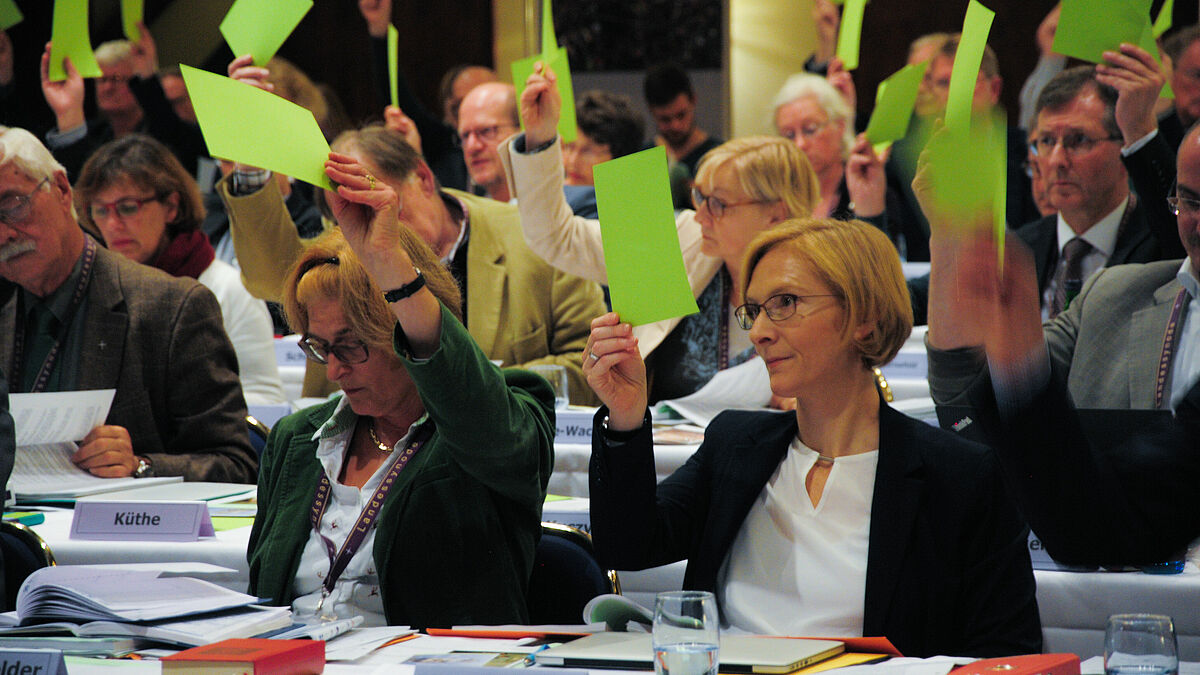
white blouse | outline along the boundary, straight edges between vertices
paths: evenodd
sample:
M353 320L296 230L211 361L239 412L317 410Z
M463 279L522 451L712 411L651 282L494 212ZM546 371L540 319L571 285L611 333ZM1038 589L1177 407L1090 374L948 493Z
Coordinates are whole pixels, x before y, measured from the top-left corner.
M406 446L413 431L426 417L419 419L394 446L389 459L381 464L361 488L345 485L338 481L347 451L355 429L356 416L343 395L332 417L313 435L318 442L316 454L331 484L331 494L320 525L320 534L330 539L339 551L356 523L360 514L389 470L396 455L395 450ZM387 626L373 551L375 532L374 525L337 581L322 611L333 611L339 619L362 615L366 626ZM301 620L311 617L320 601L322 585L330 567L326 546L318 535L310 530L310 536L303 550L294 583L295 598L292 605L294 614ZM402 543L394 541L389 544L395 548Z
M802 636L839 637L862 636L871 508L878 457L878 450L835 459L817 507L812 506L804 481L819 456L797 438L749 511L718 576L718 592L727 626L755 633Z

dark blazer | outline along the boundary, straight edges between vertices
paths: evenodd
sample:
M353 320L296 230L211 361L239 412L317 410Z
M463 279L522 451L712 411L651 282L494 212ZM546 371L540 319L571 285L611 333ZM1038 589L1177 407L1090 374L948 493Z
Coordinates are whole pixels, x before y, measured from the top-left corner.
M8 388L4 372L0 369L0 489L6 486L12 469L15 452L15 434L13 421L9 412L8 393ZM2 579L2 559L0 559L0 579Z
M78 390L117 389L106 423L127 428L136 454L150 458L156 475L181 475L187 480L255 482L258 461L249 440L245 417L247 413L238 376L236 357L223 326L219 305L210 291L193 279L173 277L159 270L133 262L101 247L97 254L84 305L84 339L79 365ZM11 363L18 294L14 292L0 308L0 348L0 364Z
M1113 252L1105 263L1105 267L1119 264L1152 262L1166 258L1148 226L1144 203L1139 198L1125 226L1118 234ZM1051 215L1024 225L1016 230L1016 234L1032 249L1037 273L1039 293L1044 293L1054 275L1059 256L1059 249L1057 237L1057 215Z
M374 555L387 622L424 628L454 625L528 623L525 597L540 531L541 509L553 463L554 412L552 391L542 378L517 368L501 371L491 364L459 322L443 309L441 346L431 358L423 362L402 361L436 427L433 435L399 475L387 495L376 524ZM289 604L294 598L293 582L311 530L308 512L323 469L316 455L315 432L331 417L337 400L302 410L279 421L269 437L259 481L258 510L246 554L250 565L250 593L270 598L274 604Z
M884 405L880 412L880 450L873 497L865 589L864 636L885 636L908 657L942 654L989 656L1040 652L1040 625L1026 541L1028 532L1004 488L993 452L910 418ZM716 590L718 572L751 506L784 457L798 430L794 414L734 411L721 413L708 427L702 447L679 469L656 488L651 436L647 424L633 440L611 447L598 423L608 411L601 409L596 418L590 473L592 535L601 566L636 570L686 559L685 589Z
M1200 479L1200 387L1195 385L1177 408L1174 423L1144 429L1115 447L1091 447L1060 378L1056 377L1042 391L1022 399L1022 405L1001 418L994 399L976 409L976 420L999 456L1013 494L1047 550L1058 561L1075 564L1135 564L1167 560L1200 534L1200 509L1196 505L1195 491Z

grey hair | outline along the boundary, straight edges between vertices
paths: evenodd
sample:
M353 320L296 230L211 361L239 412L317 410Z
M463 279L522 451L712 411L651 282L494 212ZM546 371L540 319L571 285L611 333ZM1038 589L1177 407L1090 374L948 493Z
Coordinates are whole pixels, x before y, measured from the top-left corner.
M46 178L51 178L60 172L66 175L66 171L62 164L58 162L44 145L30 132L21 128L0 126L0 167L12 165L32 180L39 182ZM77 217L73 203L70 210L72 218Z
M132 44L127 40L113 40L102 43L95 51L95 57L99 65L104 66L111 66L123 62L132 58Z
M853 112L841 95L824 77L809 73L796 73L789 77L774 97L771 108L773 117L781 106L806 97L813 98L818 106L825 112L831 122L843 121L843 130L841 141L841 155L844 160L848 158L854 142L854 129Z

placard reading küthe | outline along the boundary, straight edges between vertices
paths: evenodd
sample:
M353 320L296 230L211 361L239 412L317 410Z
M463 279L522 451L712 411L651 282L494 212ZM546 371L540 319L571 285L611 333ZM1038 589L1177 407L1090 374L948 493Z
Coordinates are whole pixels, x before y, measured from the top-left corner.
M157 501L120 501L78 500L75 506L70 536L74 539L97 540L154 541L195 541L202 536L216 536L206 502L200 501L177 502Z

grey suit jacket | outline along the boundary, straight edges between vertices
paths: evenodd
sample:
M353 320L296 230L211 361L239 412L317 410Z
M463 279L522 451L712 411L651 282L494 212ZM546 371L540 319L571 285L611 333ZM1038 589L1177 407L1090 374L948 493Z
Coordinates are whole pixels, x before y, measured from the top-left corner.
M1154 409L1155 382L1164 334L1174 299L1180 288L1176 275L1183 261L1173 260L1142 264L1120 265L1101 269L1088 280L1066 311L1044 325L1044 334L1049 351L1053 376L1065 382L1074 404L1082 408ZM991 390L983 352L977 349L939 350L929 347L929 384L934 401L939 404L980 406L980 387Z
M187 480L256 482L258 461L249 440L245 419L246 409L237 372L236 357L225 333L218 303L210 291L193 279L173 277L159 270L130 261L118 254L99 248L84 304L84 341L80 357L79 390L117 389L106 423L127 428L136 454L149 457L157 475L181 475ZM0 341L0 365L11 362L18 296L14 292L0 308L0 335L9 337Z

